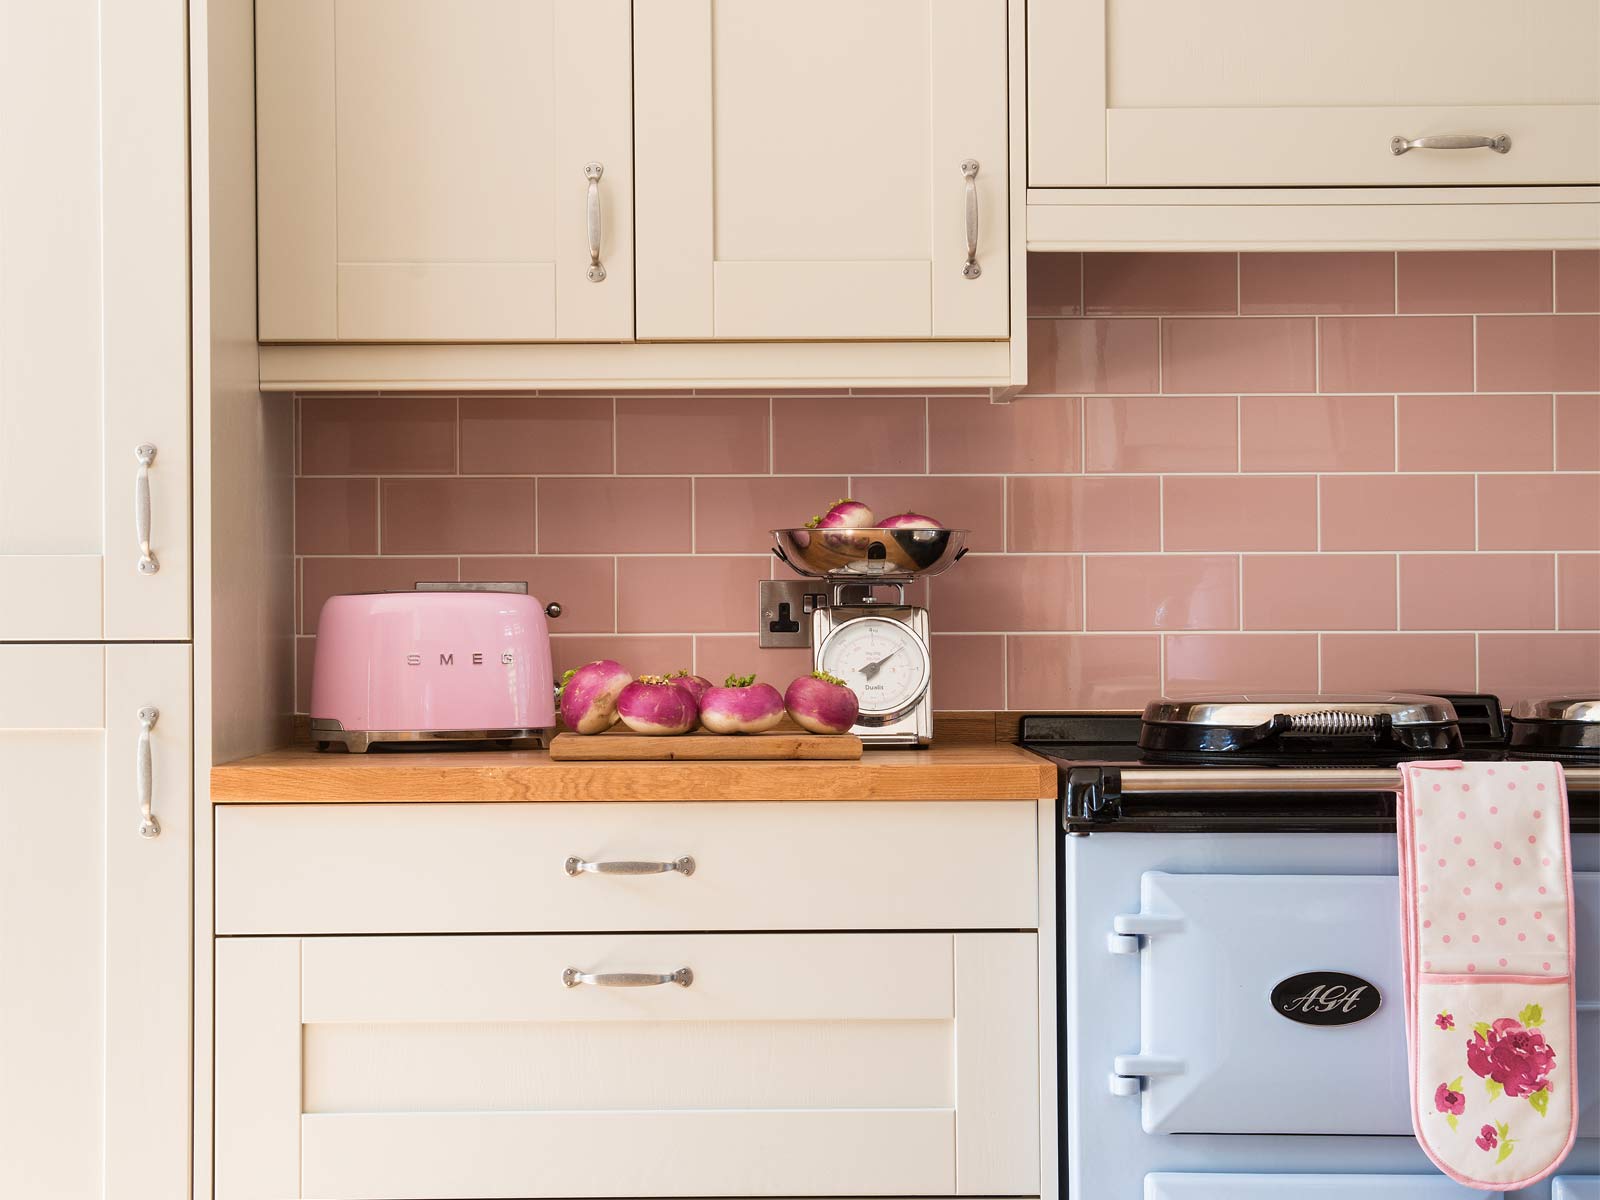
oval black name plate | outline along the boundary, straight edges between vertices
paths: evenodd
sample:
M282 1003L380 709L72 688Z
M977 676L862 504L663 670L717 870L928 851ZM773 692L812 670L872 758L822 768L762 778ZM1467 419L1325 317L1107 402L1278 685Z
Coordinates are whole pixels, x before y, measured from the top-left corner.
M1361 1021L1375 1014L1381 1006L1382 998L1377 987L1361 977L1336 971L1314 971L1294 975L1277 984L1271 992L1272 1007L1281 1015L1296 1022L1317 1026L1341 1026Z

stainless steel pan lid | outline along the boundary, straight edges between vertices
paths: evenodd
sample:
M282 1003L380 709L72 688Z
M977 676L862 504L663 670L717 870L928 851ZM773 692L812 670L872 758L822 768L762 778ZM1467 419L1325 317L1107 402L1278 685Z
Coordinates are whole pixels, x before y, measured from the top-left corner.
M1323 726L1326 733L1369 727L1377 717L1386 717L1394 727L1453 724L1458 719L1452 703L1440 697L1396 693L1388 694L1317 695L1311 694L1251 694L1162 699L1148 704L1142 717L1146 723L1208 727L1254 727L1282 716L1311 730Z
M1600 699L1571 697L1520 700L1514 705L1511 714L1513 719L1593 723L1600 724Z

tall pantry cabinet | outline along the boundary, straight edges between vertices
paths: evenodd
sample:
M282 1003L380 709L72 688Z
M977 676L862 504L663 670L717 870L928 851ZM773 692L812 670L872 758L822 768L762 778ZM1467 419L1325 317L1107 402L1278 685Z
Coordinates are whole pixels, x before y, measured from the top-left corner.
M185 10L181 0L0 0L0 477L0 1195L169 1200L189 1194L192 723Z

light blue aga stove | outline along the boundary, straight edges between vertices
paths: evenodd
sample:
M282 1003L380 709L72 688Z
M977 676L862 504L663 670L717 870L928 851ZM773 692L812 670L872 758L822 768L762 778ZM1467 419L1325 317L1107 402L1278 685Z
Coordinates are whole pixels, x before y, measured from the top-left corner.
M1060 843L1062 1181L1066 1195L1094 1200L1435 1200L1501 1195L1467 1189L1437 1172L1412 1137L1404 1030L1392 762L1319 768L1224 764L1171 754L1162 762L1140 761L1136 716L1026 717L1022 743L1056 759L1061 767L1063 836ZM1576 909L1580 1130L1575 1148L1553 1178L1510 1195L1522 1200L1600 1200L1600 768L1568 770ZM1281 1010L1317 987L1343 989L1336 1023L1306 1003L1289 1019ZM1494 703L1493 728L1454 747L1453 757L1501 754L1503 729Z

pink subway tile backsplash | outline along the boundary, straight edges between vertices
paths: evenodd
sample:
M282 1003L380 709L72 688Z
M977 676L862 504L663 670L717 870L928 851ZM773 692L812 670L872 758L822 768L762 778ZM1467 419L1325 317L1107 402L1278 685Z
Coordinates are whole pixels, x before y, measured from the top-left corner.
M1395 256L1391 253L1364 253L1269 252L1240 254L1240 313L1246 315L1385 314L1395 312Z
M733 389L622 394L346 395L297 397L296 704L306 706L319 605L333 592L410 587L417 579L520 580L564 611L551 625L557 670L608 655L639 672L690 668L715 679L752 670L779 686L809 666L808 650L759 650L754 631L757 580L790 573L770 555L770 528L798 525L852 492L883 514L912 508L969 530L973 553L946 575L911 589L931 606L938 708L1137 708L1157 693L1229 689L1484 689L1516 696L1591 687L1600 676L1600 253L1033 254L1029 303L1031 382L1008 404L975 389Z
M1139 397L1088 397L1084 402L1085 470L1098 473L1137 473L1231 471L1238 465L1237 400L1231 396L1147 396Z
M1395 405L1389 396L1334 396L1241 396L1239 424L1241 470L1248 472L1341 472L1393 470L1395 463Z
M1398 255L1397 297L1399 313L1448 314L1550 312L1552 308L1552 265L1548 251L1453 251L1449 252L1403 252Z

